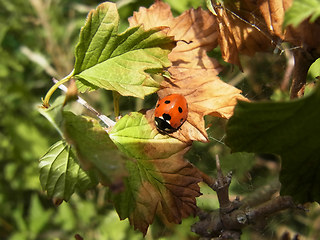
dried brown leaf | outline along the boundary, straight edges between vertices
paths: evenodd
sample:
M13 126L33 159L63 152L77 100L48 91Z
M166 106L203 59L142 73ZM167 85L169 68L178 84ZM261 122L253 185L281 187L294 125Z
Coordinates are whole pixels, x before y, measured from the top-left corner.
M320 24L316 22L310 23L308 18L295 28L289 26L283 29L285 11L289 9L292 4L293 0L258 0L256 1L242 0L237 1L225 1L225 6L217 4L213 4L214 9L217 17L219 34L219 42L224 60L230 63L238 65L241 69L241 64L239 58L239 54L243 54L251 56L259 51L266 51L273 47L278 47L282 40L292 43L295 47L303 47L309 52L318 48L320 42L320 38L319 34ZM316 54L318 54L317 49Z
M179 41L177 45L169 55L169 59L174 67L179 67L191 70L192 69L206 69L212 72L213 75L217 75L222 69L219 63L215 59L208 57L207 52L218 46L218 33L215 29L214 25L216 24L215 17L210 13L199 8L195 10L193 9L188 10L180 16L174 19L169 26L170 28L168 34L173 36Z
M145 234L149 225L152 223L156 214L162 216L166 221L176 223L176 224L181 223L182 219L196 214L196 197L201 195L198 184L202 179L197 169L191 164L183 159L183 157L188 148L187 148L169 157L164 159L144 160L140 160L140 166L153 166L144 168L143 176L141 174L141 184L138 186L134 186L135 190L132 194L135 199L135 207L128 217L131 224Z
M211 13L200 8L196 9L191 9L185 12L181 15L175 18L173 18L169 5L161 1L157 1L148 9L143 7L139 8L139 12L134 13L133 17L129 18L130 27L142 24L146 30L155 27L164 27L164 31L170 36L174 36L174 38L177 42L177 45L169 55L169 59L173 64L173 66L181 66L192 69L197 68L205 68L217 74L221 69L220 64L215 59L207 57L207 52L217 46L218 33L213 26L216 24L215 18Z
M203 70L185 71L181 71L181 68L177 67L171 67L169 70L173 79L162 82L163 89L159 90L158 94L160 98L173 93L179 93L185 96L188 103L189 114L187 120L182 126L180 130L172 134L172 136L186 142L195 140L205 142L209 141L205 128L204 115L210 115L225 118L229 118L233 114L233 110L238 100L246 100L246 98L241 95L241 90L238 89L220 80L218 76L212 74L204 69Z
M269 0L260 5L260 10L268 27L270 33L279 37L284 41L291 43L293 55L295 60L292 78L291 90L290 96L293 98L304 96L304 90L308 71L311 65L320 55L320 21L310 22L310 17L301 22L296 28L290 25L283 29L283 25L285 12L291 7L293 0L284 0L280 1L276 0Z
M289 26L283 29L283 25L285 13L291 6L294 0L270 0L266 1L260 0L258 2L259 9L269 32L272 36L276 36L283 40L291 43L296 46L302 46L307 48L307 50L313 49L317 48L320 44L320 26L319 22L310 23L309 18L305 19L298 27Z
M259 0L258 3L259 9L266 25L268 30L271 35L277 36L282 39L284 39L283 24L285 12L291 5L292 4L292 0L269 0L267 1L263 0Z
M151 4L150 8L140 7L138 12L134 12L133 16L128 19L130 26L136 26L141 24L143 25L145 30L147 30L156 27L168 27L170 23L174 18L173 16L169 5L161 1L157 1L152 5Z
M258 2L254 2L246 0L241 1L228 1L227 6L217 5L213 6L217 16L219 35L219 44L221 48L222 56L224 60L230 63L235 64L242 68L239 58L239 54L245 54L251 56L257 52L269 49L274 41L271 34L268 31L262 16L258 10Z
M240 93L241 91L221 81L217 75L220 71L221 67L215 59L208 57L207 51L211 50L217 46L218 40L218 33L216 29L216 17L209 12L201 9L191 9L185 12L181 15L175 18L168 17L168 21L163 20L167 17L160 16L162 11L165 16L171 16L169 13L170 9L167 4L158 1L148 9L140 8L139 12L134 14L134 17L130 21L130 25L142 24L149 27L168 27L165 32L177 41L177 45L169 55L169 59L173 64L168 70L172 77L161 83L161 90L157 91L160 98L173 93L184 95L188 103L189 112L187 120L178 131L169 135L188 143L194 140L208 142L208 137L205 129L204 116L209 115L228 118L232 115L234 106L238 99L245 99ZM146 117L152 122L154 117L153 110L149 110ZM152 24L143 22L148 19L152 19ZM160 20L150 17L154 13Z

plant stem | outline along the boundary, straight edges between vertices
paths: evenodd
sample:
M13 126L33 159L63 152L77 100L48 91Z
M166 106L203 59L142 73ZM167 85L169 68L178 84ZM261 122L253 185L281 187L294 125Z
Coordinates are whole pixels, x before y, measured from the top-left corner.
M106 116L102 114L101 114L84 100L84 99L79 96L77 98L77 102L79 103L90 111L94 114L108 127L113 127L115 124L115 122ZM61 84L57 87L59 88L66 93L68 90L66 86L62 84ZM53 78L53 81L56 85L59 81Z
M304 94L305 87L306 83L307 74L309 69L311 65L317 58L313 57L309 52L304 49L295 49L297 50L293 51L294 59L295 63L293 73L292 83L290 91L291 91L290 96L291 99L302 97Z
M114 113L116 118L120 115L119 104L119 100L121 95L118 92L114 91L113 92L113 97L114 109Z
M52 95L59 87L61 85L69 81L73 76L74 71L72 71L69 75L64 78L60 80L51 87L47 93L45 97L42 101L43 101L43 107L48 108L50 106L49 101Z

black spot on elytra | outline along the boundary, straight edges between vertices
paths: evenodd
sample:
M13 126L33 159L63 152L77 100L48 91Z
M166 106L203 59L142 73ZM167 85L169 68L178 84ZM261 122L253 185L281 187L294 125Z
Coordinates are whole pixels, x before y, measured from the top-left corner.
M171 116L168 114L164 113L162 116L165 121L167 121L171 120Z
M156 108L157 106L157 109L160 105L161 104L157 104Z
M178 107L178 110L181 114L182 112L183 111L181 107Z
M170 100L167 100L163 103L168 104L170 103Z
M184 120L182 117L180 120L181 124Z

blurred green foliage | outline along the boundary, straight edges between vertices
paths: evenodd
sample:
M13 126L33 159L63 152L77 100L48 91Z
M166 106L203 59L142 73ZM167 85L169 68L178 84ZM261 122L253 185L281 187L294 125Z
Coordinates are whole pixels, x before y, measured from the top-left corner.
M50 0L0 0L0 239L21 240L43 239L50 240L60 240L75 239L73 235L78 234L88 240L112 239L142 239L142 234L133 230L127 221L119 221L119 217L106 200L108 193L105 188L98 187L84 194L80 193L72 196L69 202L56 207L41 189L39 178L38 161L51 145L60 139L59 133L53 128L47 120L38 113L37 108L41 103L41 98L52 85L51 78L62 78L72 71L74 60L74 47L78 39L79 30L83 26L87 13L102 1L78 0ZM208 117L206 123L213 126L208 131L211 140L209 144L195 143L187 157L191 162L210 175L215 176L215 155L219 154L224 172L233 171L234 176L231 188L233 196L239 195L246 196L257 188L277 179L279 163L277 159L269 156L256 157L246 154L239 156L230 154L229 149L223 144L225 121ZM237 77L242 74L237 70L227 66L221 74L221 78L234 84L244 91L244 95L259 99L267 99L276 95L284 68L280 68L281 64L270 64L276 57L282 64L284 60L273 54L266 57L259 55L254 58L245 58L243 63L253 74L263 72L257 79L251 76ZM289 219L290 213L279 216L267 227L260 229L246 229L242 239L253 239L260 234L258 239L276 239L284 230L279 230L279 221L285 230L291 228L315 239L319 238L320 220L319 216L320 208L316 205L312 205L309 215L294 215ZM198 239L190 230L190 226L198 219L189 218L180 225L164 225L157 219L146 235L146 239ZM141 6L151 6L153 0L121 0L117 2L121 19L120 32L127 28L128 24L126 19ZM103 90L84 97L94 106L106 115L112 115L112 94ZM144 102L131 98L120 98L120 107L122 114L140 108L152 108L155 102L156 96L148 96ZM201 185L203 195L198 200L199 207L206 209L213 209L218 207L216 195L208 187ZM189 0L168 0L172 7L174 14L178 15L191 7L205 6L205 1ZM317 76L316 69L311 73L313 78ZM278 76L271 84L269 79ZM219 56L219 50L215 50L215 56Z
M320 1L318 0L295 0L297 1L293 1L293 3L286 13L284 21L284 26L290 25L291 24L295 27L299 25L302 21L308 18L310 22L314 22L320 15Z
M59 134L50 124L47 120L40 115L37 108L41 105L41 99L52 84L51 77L60 78L68 74L73 69L74 55L74 47L78 39L79 32L85 21L87 13L98 5L101 1L81 1L67 0L62 2L57 0L50 1L36 0L25 1L21 0L2 0L0 4L0 129L0 239L74 239L74 235L78 234L86 239L142 239L142 234L133 230L129 225L128 221L120 221L116 213L106 201L107 193L104 188L97 188L85 194L74 195L68 203L62 203L59 207L55 207L51 200L43 193L40 185L38 165L40 157L44 154L53 143L60 139ZM127 18L141 6L151 6L153 0L134 1L116 1L119 7L119 12L121 19L120 32L128 27ZM88 97L95 106L107 115L112 113L112 97L109 93L99 92ZM136 100L130 97L129 104L127 99L120 100L120 109L125 112L134 109ZM180 226L179 234L190 235L189 224ZM188 9L192 1L184 1L183 6ZM146 237L152 239L151 230ZM95 103L97 99L102 99L101 103ZM165 234L160 230L159 236ZM180 8L177 14L184 10Z

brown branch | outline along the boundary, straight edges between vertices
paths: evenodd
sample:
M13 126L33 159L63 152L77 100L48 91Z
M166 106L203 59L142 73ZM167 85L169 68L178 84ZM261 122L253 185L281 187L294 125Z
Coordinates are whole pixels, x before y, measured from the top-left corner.
M225 212L229 212L231 211L235 208L229 198L229 188L231 181L232 177L232 173L231 172L226 176L224 176L221 169L220 162L218 155L216 155L217 178L216 182L213 184L212 189L217 192L220 207L220 211Z
M281 186L279 180L272 182L267 185L263 186L256 190L247 197L241 200L241 208L253 207L263 203L269 201L274 194L279 191Z
M295 64L293 72L293 76L291 88L290 98L292 99L296 98L301 97L305 94L304 93L306 82L307 74L309 69L311 65L317 58L312 56L309 52L302 48L298 48L294 50L293 49L294 61L295 59Z
M235 209L231 212L227 213L224 213L220 211L213 211L209 213L205 213L203 212L199 213L200 221L194 224L191 229L194 232L203 237L211 238L216 237L220 237L220 239L240 239L242 229L250 224L256 224L260 221L273 214L283 210L296 207L292 200L291 196L280 196L254 208L240 209Z
M207 212L199 210L198 215L201 220L192 226L191 230L204 238L208 238L219 237L219 239L240 239L241 235L241 230L249 224L256 224L262 221L267 217L277 212L290 208L297 208L293 202L291 197L287 196L280 196L273 199L269 200L272 195L279 189L279 184L278 182L269 187L264 188L256 194L252 193L252 198L249 197L241 202L238 197L234 201L230 201L229 194L229 188L232 176L230 173L225 176L223 174L220 165L219 157L216 155L217 177L216 181L208 179L206 174L206 183L210 183L210 187L217 193L220 207L218 210ZM255 201L251 199L257 199L257 194L260 194L265 201L260 205L261 201Z
M284 51L286 57L287 63L286 69L284 75L280 88L282 91L286 91L290 90L288 88L290 81L291 77L293 73L295 63L294 58L292 51L290 51L287 47Z
M266 217L282 210L284 210L290 208L295 208L296 206L293 202L291 197L289 196L279 196L267 202L256 207L246 211L246 215L249 222L255 222L260 219Z

